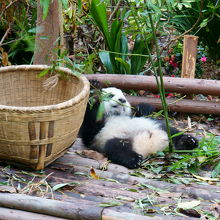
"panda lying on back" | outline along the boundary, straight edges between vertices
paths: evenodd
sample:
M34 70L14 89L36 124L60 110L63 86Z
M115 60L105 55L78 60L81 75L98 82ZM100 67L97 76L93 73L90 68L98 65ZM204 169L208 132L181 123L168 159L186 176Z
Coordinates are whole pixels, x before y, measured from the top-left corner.
M88 104L82 126L80 130L80 135L85 146L89 148L100 152L106 155L111 162L122 165L128 168L138 168L145 157L158 151L162 151L168 146L169 142L164 121L143 117L152 113L154 108L150 104L141 103L133 108L123 94L122 91L113 87L101 89L102 94L106 95L109 97L103 100L104 112L102 119L97 120L97 115L100 104L100 101L96 100L92 107ZM175 149L182 150L190 150L198 146L198 142L193 136L182 134L173 138ZM172 135L181 132L175 128L171 127L171 135ZM134 117L132 113L132 108L135 113ZM93 82L97 87L97 82Z

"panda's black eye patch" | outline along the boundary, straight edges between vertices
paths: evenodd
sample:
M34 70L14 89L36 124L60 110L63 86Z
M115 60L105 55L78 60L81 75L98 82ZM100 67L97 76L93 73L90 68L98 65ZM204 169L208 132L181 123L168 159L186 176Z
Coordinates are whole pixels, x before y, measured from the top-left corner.
M114 96L114 94L110 93L108 94L108 98L113 98Z

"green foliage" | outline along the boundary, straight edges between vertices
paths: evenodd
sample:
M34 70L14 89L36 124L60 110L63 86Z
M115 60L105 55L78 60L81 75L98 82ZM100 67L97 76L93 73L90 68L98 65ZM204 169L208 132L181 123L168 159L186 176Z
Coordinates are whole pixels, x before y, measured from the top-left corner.
M58 57L56 60L51 60L52 64L50 67L42 71L38 74L38 77L42 77L48 74L52 76L53 75L58 73L60 77L66 78L67 76L66 74L61 71L58 70L57 67L65 67L71 70L72 74L77 77L79 77L81 74L82 70L82 66L78 65L68 58L67 53L66 51L65 51L60 54L58 52L59 49L55 50L54 49L54 53L58 53L59 54Z
M49 9L50 1L51 0L40 0L40 5L43 10L43 19L44 21L46 17L47 17Z
M143 56L139 57L139 53L140 55L146 54L146 50L145 43L140 37L141 36L136 36L135 40L135 44L131 54L128 54L128 42L126 37L122 30L123 26L123 21L119 19L114 19L110 26L108 23L106 8L105 4L99 0L92 0L91 4L90 13L95 22L99 29L102 33L104 37L106 45L109 51L101 51L99 54L100 58L106 69L108 73L132 74L138 74L142 69L147 60L147 56ZM132 55L131 56L130 60L128 55Z
M48 14L49 9L51 2L51 0L40 0L40 5L43 11L43 20L45 20ZM66 10L68 7L68 0L59 0L59 1Z
M199 144L199 148L194 150L193 150L191 154L182 154L176 155L178 159L178 161L173 163L169 166L169 170L172 171L178 170L182 170L186 169L193 173L197 173L199 169L206 166L210 166L211 165L210 169L212 169L211 177L215 177L219 175L220 173L220 150L219 152L220 144L220 140L219 136L216 136L212 134L208 134L208 139L207 137L203 137L200 142Z
M37 12L36 1L29 1L22 0L13 3L15 4L11 4L6 1L6 3L2 9L3 14L0 20L0 40L6 34L7 30L10 30L3 41L1 46L8 55L9 58L12 64L19 64L30 63L33 55L34 48L35 32L36 32L35 28L37 16ZM11 7L6 7L10 5ZM0 6L1 8L1 3Z
M197 22L198 18L201 18L196 26L190 33L199 36L200 40L204 43L204 45L208 47L209 54L211 58L215 61L220 61L220 45L218 42L220 35L219 29L220 25L220 5L218 0L194 0L188 1L184 0L185 4L181 3L181 5L177 4L173 6L175 6L171 20L176 28L181 32L184 32L191 29L193 25ZM200 15L201 11L203 13Z

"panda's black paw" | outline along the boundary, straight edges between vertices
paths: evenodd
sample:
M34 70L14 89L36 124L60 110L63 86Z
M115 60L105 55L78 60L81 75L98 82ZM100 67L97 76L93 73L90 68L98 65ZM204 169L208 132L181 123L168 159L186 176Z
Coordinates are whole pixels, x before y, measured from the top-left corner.
M155 107L147 103L139 103L138 105L134 106L134 108L133 112L134 116L138 117L147 116L153 113L155 109Z
M178 139L176 144L175 147L178 150L191 150L198 147L198 140L190 135L181 135Z
M126 160L122 161L123 164L121 164L128 168L130 169L134 169L139 168L143 160L143 156L133 151L131 151L131 153L130 151L128 155L127 153Z

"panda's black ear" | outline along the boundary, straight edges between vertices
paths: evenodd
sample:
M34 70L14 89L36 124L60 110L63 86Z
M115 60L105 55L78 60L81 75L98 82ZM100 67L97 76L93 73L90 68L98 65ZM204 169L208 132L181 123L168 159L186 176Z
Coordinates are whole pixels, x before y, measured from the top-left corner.
M102 88L101 83L97 80L89 80L90 84L90 89L93 90L101 90Z
M133 106L133 114L136 118L137 117L147 116L153 113L155 109L155 107L147 103L140 103L137 105Z

